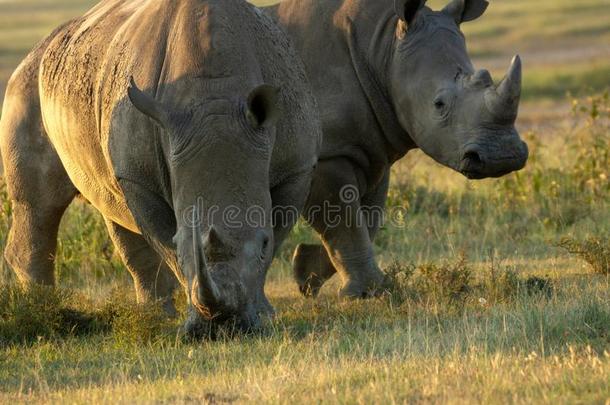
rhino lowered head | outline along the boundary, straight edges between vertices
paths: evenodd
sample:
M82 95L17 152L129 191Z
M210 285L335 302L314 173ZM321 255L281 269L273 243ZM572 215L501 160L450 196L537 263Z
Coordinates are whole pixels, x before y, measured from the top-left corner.
M393 56L389 66L390 92L399 121L420 149L440 163L452 168L471 179L498 177L523 168L528 158L528 147L521 139L515 127L521 91L522 66L519 56L514 57L505 77L499 84L495 84L488 70L475 70L468 55L464 36L460 30L460 24L482 16L489 3L484 0L454 0L441 11L432 11L423 0L395 0L395 10L401 19L397 27Z
M269 179L270 160L275 138L275 123L278 117L278 90L268 85L257 86L247 97L223 96L214 93L213 98L185 102L180 106L169 106L141 91L132 79L128 93L132 104L141 112L155 121L164 138L163 152L171 185L172 204L176 218L177 228L173 240L178 266L177 275L186 289L189 305L189 318L186 327L188 333L198 334L202 324L215 326L229 324L243 332L259 328L261 314L273 312L263 292L266 271L272 260L273 233L269 221L271 210ZM234 89L228 94L234 94L239 92ZM194 85L183 88L198 88ZM191 96L183 99L197 99Z

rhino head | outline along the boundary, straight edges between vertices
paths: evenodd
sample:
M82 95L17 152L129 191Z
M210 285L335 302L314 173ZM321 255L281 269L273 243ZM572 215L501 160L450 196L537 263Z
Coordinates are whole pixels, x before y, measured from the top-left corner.
M243 331L259 328L261 310L272 310L263 293L265 274L272 260L273 234L268 220L272 207L269 182L269 168L275 136L275 123L278 116L278 90L268 85L259 86L244 98L218 98L194 103L188 107L168 106L139 90L132 79L128 92L132 104L141 112L154 120L161 128L167 139L164 153L168 168L173 207L176 216L177 230L173 239L183 283L187 291L190 312L186 332L197 333L198 322L217 325L228 322Z
M499 84L495 84L488 70L475 70L468 55L464 36L460 30L460 24L479 18L489 5L486 0L454 0L441 11L434 11L425 6L425 0L395 0L395 11L400 19L397 25L395 47L390 67L390 92L399 121L420 149L440 163L456 170L471 179L478 179L501 176L524 167L528 157L528 146L522 141L514 125L517 116L520 97L522 68L520 58L515 55L505 77Z

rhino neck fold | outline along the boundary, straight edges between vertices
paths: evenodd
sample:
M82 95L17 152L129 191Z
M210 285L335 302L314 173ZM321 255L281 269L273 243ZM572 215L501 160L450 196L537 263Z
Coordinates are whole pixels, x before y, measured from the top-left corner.
M353 21L350 17L346 17L346 24L347 40L351 61L360 85L366 97L380 129L387 143L389 161L394 162L402 157L410 150L416 147L408 133L403 129L398 120L386 88L382 83L387 82L385 77L388 61L392 58L386 53L391 52L391 46L381 46L386 27L393 19L384 19L382 25L378 26L371 39L370 49L378 55L383 67L380 72L375 72L374 68L364 56L364 52L359 46L356 28Z

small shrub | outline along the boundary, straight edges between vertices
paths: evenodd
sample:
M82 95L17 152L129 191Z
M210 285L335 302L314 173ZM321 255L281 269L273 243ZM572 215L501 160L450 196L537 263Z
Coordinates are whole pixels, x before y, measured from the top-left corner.
M0 344L17 343L30 343L42 338L52 338L89 333L98 329L99 325L93 315L74 308L75 296L70 291L37 285L33 285L26 288L16 285L9 285L5 284L0 291Z
M484 276L477 286L477 295L489 302L508 302L515 298L519 292L521 282L518 276L514 271L509 269L503 270L499 270L492 264L490 267L490 271L484 275Z
M454 263L444 263L440 265L432 264L427 264L423 265L418 268L418 277L416 281L417 291L429 300L435 303L448 306L452 308L462 308L469 294L472 290L471 284L472 278L472 274L468 266L466 258L462 256Z
M461 309L463 308L472 289L471 284L471 272L467 265L466 257L462 257L454 263L443 263L439 264L429 263L418 266L397 262L393 263L385 269L388 284L387 293L393 303L401 304L407 301L413 301L432 306L438 311Z
M513 302L521 297L543 296L549 299L555 291L551 279L536 277L520 278L516 272L510 269L498 269L492 264L490 271L477 274L476 280L466 259L463 255L456 262L430 263L420 265L406 264L396 261L385 269L387 284L386 294L393 305L402 305L406 302L421 304L436 312L446 312L461 311L468 307L486 307L493 304Z
M551 280L546 278L542 278L534 276L531 276L524 280L521 284L523 286L523 290L530 296L537 295L543 295L550 299L554 291L553 284Z
M412 264L406 264L395 260L384 270L386 277L386 287L387 285L386 294L394 301L400 303L414 297L415 292L412 287L412 279L417 267Z
M161 304L153 302L144 304L136 303L130 294L126 294L115 292L109 298L99 312L99 317L110 327L112 336L117 344L122 345L137 344L141 344L153 342L166 335L173 326L171 321L163 310Z
M158 303L138 304L132 299L128 298L131 294L122 294L114 293L102 306L96 306L73 293L67 290L35 285L26 288L6 283L0 291L0 345L15 343L32 343L42 339L52 339L70 336L110 332L118 344L135 343L148 343L160 337L173 325Z
M606 238L590 237L584 241L580 241L569 237L563 237L557 245L571 254L575 255L585 261L590 265L594 272L605 275L610 274L610 239Z

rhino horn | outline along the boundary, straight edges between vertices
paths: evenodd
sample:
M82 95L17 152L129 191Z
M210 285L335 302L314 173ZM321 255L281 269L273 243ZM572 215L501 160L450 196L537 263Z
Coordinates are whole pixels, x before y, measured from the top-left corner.
M521 92L522 78L522 65L520 57L518 55L513 58L507 74L494 91L493 89L487 98L487 102L489 110L494 116L514 121L517 116Z
M200 311L208 313L210 316L212 311L223 306L220 292L210 273L204 251L204 245L198 227L193 227L193 252L195 271L197 282L197 288L193 297L196 305Z

